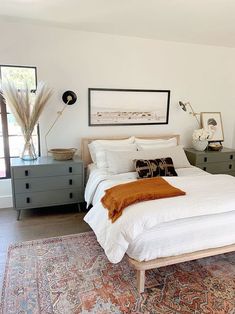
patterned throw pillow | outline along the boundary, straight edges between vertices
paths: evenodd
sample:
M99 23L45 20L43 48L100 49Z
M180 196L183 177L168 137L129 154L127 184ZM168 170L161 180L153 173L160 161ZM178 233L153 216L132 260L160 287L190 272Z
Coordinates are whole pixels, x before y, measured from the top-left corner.
M169 157L165 158L157 159L146 160L144 159L135 159L133 162L139 178L148 178L160 176L177 176L177 174L174 167L172 159Z

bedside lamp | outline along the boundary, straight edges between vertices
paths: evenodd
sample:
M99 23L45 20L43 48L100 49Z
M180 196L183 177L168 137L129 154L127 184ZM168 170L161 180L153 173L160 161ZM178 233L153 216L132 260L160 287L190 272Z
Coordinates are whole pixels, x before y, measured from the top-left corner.
M64 103L64 108L63 106L62 110L57 112L57 116L54 121L45 135L45 142L47 153L48 153L47 137L53 128L56 123L62 115L64 111L67 107L67 105L72 105L76 102L77 98L76 94L72 91L68 90L69 91L64 92L62 96L62 99Z
M192 114L195 118L196 119L199 126L200 128L200 122L197 116L198 115L200 115L200 113L196 113L190 103L190 102L183 103L182 101L179 101L179 104L183 111L187 112L187 107L189 107L191 111L189 111L189 114Z

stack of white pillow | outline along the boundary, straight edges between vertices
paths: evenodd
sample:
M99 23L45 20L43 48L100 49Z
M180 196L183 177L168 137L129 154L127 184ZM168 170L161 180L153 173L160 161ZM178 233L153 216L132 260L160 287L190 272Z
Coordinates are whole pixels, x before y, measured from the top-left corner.
M190 167L190 163L188 161L182 146L177 144L177 138L173 137L169 139L144 139L132 137L122 140L96 140L88 145L93 163L95 163L98 168L105 168L109 171L115 174L135 171L133 161L135 159L151 159L171 157L173 161L175 168L181 168Z

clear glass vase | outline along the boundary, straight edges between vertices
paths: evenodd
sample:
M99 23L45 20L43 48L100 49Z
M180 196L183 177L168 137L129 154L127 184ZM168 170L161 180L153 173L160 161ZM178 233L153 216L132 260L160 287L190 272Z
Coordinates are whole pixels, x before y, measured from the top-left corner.
M35 149L32 138L31 138L27 140L26 139L22 153L20 157L24 160L29 161L37 159L37 155L36 154Z

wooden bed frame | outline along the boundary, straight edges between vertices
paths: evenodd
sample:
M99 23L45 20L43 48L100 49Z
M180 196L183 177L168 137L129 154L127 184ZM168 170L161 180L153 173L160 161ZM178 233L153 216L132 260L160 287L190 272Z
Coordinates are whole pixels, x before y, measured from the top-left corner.
M159 258L147 261L141 262L135 260L129 257L128 258L130 264L136 269L137 273L137 288L139 292L140 293L144 292L145 282L145 271L148 270L161 267L179 263L198 259L217 255L231 252L235 251L235 244L231 244L233 245L229 245L221 247L203 250L179 255L161 258Z
M220 247L197 251L189 253L161 258L159 258L147 261L140 262L131 258L128 255L128 260L130 264L134 267L137 272L137 288L139 293L143 293L145 285L145 271L148 270L161 267L198 259L227 253L235 251L235 244ZM85 166L86 166L92 162L91 159L88 147L88 144L97 139L114 140L126 139L131 136L124 136L122 137L105 137L96 138L98 137L92 138L82 138L81 143L81 157L83 161ZM169 139L173 137L177 138L178 145L180 140L180 135L160 135L158 136L137 136L135 137L146 139Z

